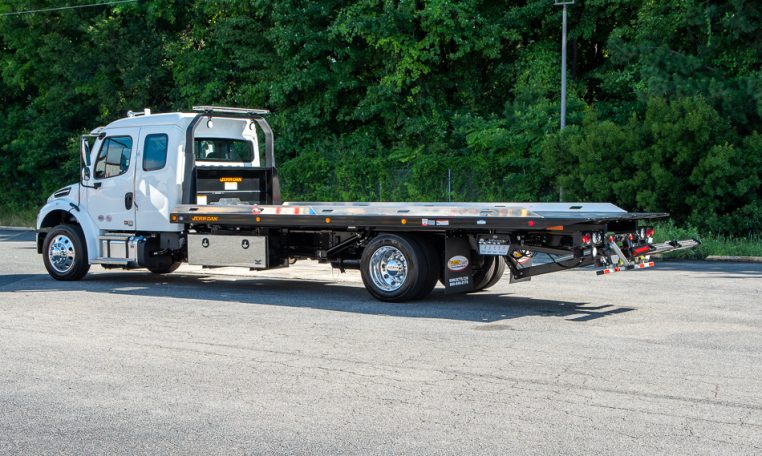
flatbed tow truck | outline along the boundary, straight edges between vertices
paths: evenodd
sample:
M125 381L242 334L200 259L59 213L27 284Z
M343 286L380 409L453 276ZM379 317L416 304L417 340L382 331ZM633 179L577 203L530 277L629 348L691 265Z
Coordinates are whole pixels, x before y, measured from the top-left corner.
M209 268L234 266L258 270L286 267L299 259L314 259L342 270L359 268L366 289L378 300L399 302L425 298L440 281L448 293L466 293L491 288L507 270L512 282L530 280L532 276L593 265L599 275L654 266L650 255L698 246L697 239L653 244L653 227L638 224L668 217L667 213L630 213L609 203L444 203L282 202L274 152L273 133L265 118L268 110L199 106L191 113L133 114L81 137L81 181L54 192L37 217L37 245L49 274L58 281L83 279L93 263L108 268L145 268L157 274L171 273L183 262ZM544 254L545 262L532 261L537 254Z

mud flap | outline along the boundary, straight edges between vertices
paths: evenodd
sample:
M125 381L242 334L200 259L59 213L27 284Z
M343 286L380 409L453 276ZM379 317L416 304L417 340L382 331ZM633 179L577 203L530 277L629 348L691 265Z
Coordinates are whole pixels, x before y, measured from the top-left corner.
M510 278L509 283L526 282L531 280L531 276L529 275L522 276L521 270L531 268L533 265L533 259L531 256L527 256L517 259L514 257L512 253L505 257L507 265L509 266L510 272Z
M471 248L467 237L459 236L455 237L447 237L445 248L444 275L445 292L448 294L469 292L473 290L473 281L471 263Z

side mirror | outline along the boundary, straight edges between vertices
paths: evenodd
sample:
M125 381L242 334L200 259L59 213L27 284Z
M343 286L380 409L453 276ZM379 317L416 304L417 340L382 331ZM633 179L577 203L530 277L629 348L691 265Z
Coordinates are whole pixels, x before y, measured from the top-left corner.
M102 183L97 182L90 186L83 183L91 179L90 162L91 161L90 154L90 145L88 141L88 136L83 135L80 139L80 166L81 170L80 179L80 183L83 187L96 189L101 187Z
M80 142L80 157L85 167L89 167L91 163L90 162L90 145L88 141L87 136L83 135Z

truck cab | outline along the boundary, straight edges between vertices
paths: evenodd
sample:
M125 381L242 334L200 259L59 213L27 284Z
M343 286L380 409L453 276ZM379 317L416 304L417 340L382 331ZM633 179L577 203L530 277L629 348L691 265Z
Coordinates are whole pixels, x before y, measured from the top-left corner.
M100 264L106 267L146 267L156 272L171 271L180 263L176 253L182 249L184 225L171 221L170 210L181 204L276 204L280 202L277 174L274 167L272 131L263 117L268 111L202 106L189 113L152 114L148 109L98 128L81 138L81 181L54 192L37 217L38 251L43 252L46 237L50 230L63 225L73 233L63 233L58 237L56 262L51 259L45 263L53 277L75 278L87 272L84 263L75 258L75 242L86 244L86 264Z

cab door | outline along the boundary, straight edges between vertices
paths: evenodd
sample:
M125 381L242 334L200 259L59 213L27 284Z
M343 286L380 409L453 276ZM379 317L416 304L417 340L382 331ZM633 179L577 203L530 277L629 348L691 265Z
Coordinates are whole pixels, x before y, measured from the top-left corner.
M135 197L137 206L136 219L136 229L140 231L159 232L180 231L181 225L169 223L170 212L180 201L180 184L178 179L179 161L182 150L180 142L183 133L181 129L175 126L145 126L140 128L140 137L136 164Z
M111 231L135 231L135 172L136 164L134 160L140 128L118 128L109 130L107 136L100 142L100 146L95 156L93 167L93 178L94 188L88 189L88 212L98 228Z

